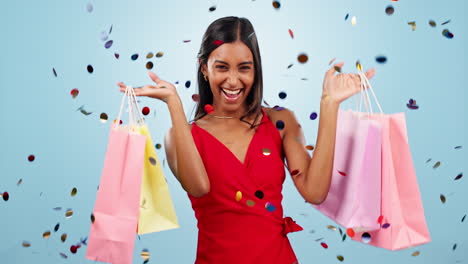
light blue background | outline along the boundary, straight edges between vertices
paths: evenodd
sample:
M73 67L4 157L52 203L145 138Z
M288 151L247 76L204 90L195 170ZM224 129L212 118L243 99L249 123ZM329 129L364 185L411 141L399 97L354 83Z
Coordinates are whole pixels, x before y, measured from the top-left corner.
M264 85L264 99L272 106L278 104L292 109L303 127L308 144L315 144L318 121L308 119L311 112L318 111L323 77L331 58L346 62L343 72L355 72L354 62L359 59L365 69L375 67L377 73L371 82L386 113L406 112L409 140L432 242L415 248L393 252L348 240L342 243L337 231L327 230L326 225L334 223L303 202L288 175L284 187L284 213L293 217L306 230L288 235L301 263L337 263L336 255L343 254L346 263L452 263L468 261L468 220L462 223L461 219L467 212L467 179L453 180L467 165L466 147L466 103L467 33L467 1L375 1L369 0L283 1L280 10L273 9L271 1L260 0L218 1L123 1L90 1L95 9L88 14L85 0L68 1L56 0L34 1L17 0L2 2L0 21L0 86L1 90L0 117L0 192L9 191L10 199L7 203L0 199L0 263L88 263L84 256L86 248L80 248L74 256L68 248L89 234L89 216L93 208L107 144L110 121L104 124L99 121L100 112L106 112L111 120L116 117L121 97L115 82L120 81L136 86L151 83L145 67L147 52L164 51L164 57L151 59L155 66L153 70L163 79L173 82L180 81L178 89L188 119L192 119L195 105L190 96L196 92L196 57L204 31L211 22L220 17L231 15L247 17L255 27L263 61ZM152 263L194 263L197 233L195 218L186 194L175 179L166 164L164 168L181 227L177 229L143 236L136 240L133 263L143 263L139 255L143 248L149 249ZM166 104L155 99L141 98L141 105L151 107L151 113L147 118L154 142L163 144L164 135L171 125ZM114 25L109 38L115 41L111 49L105 49L100 37L101 31L108 31ZM410 110L405 106L410 97L417 100L420 110ZM305 64L298 64L296 57L301 52L308 53L309 61ZM456 36L452 39L444 38L441 33L446 27ZM376 55L385 55L388 59L387 64L376 64ZM395 12L391 17L384 13L388 4L395 6ZM330 246L324 250L315 240L321 237ZM68 208L74 209L74 215L66 220L64 211ZM78 97L72 100L70 92L74 87L80 90ZM76 110L82 105L92 115L86 116ZM352 99L343 103L342 108L355 107ZM60 242L60 235L65 232L69 235L66 243ZM278 91L286 91L288 96L282 101L278 96ZM44 241L42 232L52 230L51 237ZM165 158L164 148L157 150L160 161ZM93 65L95 73L89 74L85 68L89 64ZM436 29L427 25L430 18L437 22ZM23 239L32 243L30 248L22 248ZM408 21L416 21L417 29L412 31ZM69 196L73 186L79 190L75 197ZM351 16L357 16L357 26L351 26ZM129 58L135 52L141 56L135 62ZM439 195L446 194L447 202L442 205ZM26 161L29 154L37 156L34 162ZM410 256L416 249L422 252L418 257ZM431 168L436 161L442 161L438 169ZM59 221L61 229L56 233L52 231ZM193 81L189 89L184 86L186 80ZM290 27L294 33L294 40L287 34ZM216 12L207 11L211 5L216 5ZM64 260L58 252L66 253L69 257ZM114 52L120 53L120 59L115 59ZM53 76L52 68L56 69L58 77ZM439 25L449 19L450 23L444 26ZM462 144L462 150L453 148ZM53 211L60 206L63 211Z

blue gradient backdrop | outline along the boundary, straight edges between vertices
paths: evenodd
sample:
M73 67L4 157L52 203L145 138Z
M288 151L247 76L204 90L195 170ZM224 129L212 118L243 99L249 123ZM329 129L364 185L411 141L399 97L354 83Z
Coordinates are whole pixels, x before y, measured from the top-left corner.
M292 216L306 230L288 235L301 263L337 263L336 255L343 255L346 263L455 263L468 261L468 221L462 222L462 218L467 212L467 179L453 180L467 165L466 107L467 25L467 2L462 0L362 1L339 0L321 1L282 1L280 10L274 9L271 1L262 0L216 1L148 1L101 1L18 0L2 2L0 21L0 86L1 90L0 117L0 192L9 191L10 201L0 200L0 263L91 263L85 257L85 248L80 248L76 254L70 254L69 247L88 235L92 210L103 164L110 123L101 123L98 116L105 111L111 120L116 117L121 97L115 82L120 81L136 86L150 83L145 66L147 52L164 51L164 57L151 59L155 66L153 70L163 79L173 82L179 81L178 89L188 119L193 117L195 104L190 97L196 90L196 57L204 31L211 22L220 17L232 15L250 18L256 30L263 62L265 100L271 105L282 105L293 110L303 127L308 144L315 144L318 121L308 119L311 112L318 111L323 76L332 57L345 62L343 72L355 72L354 62L359 59L365 69L375 67L377 73L371 81L385 113L405 112L410 144L432 242L415 248L393 252L348 240L342 242L337 231L327 230L326 225L334 223L303 202L288 175L284 188L284 207L286 215ZM166 163L164 170L181 225L179 229L141 236L136 240L133 263L142 263L140 251L146 247L151 253L150 263L194 263L197 234L195 218L186 194L171 173ZM150 106L151 112L147 119L154 142L163 144L163 138L171 123L166 105L162 102L148 98L141 98L141 106ZM112 26L110 37L115 43L106 50L99 34ZM405 103L411 98L417 100L420 110L409 110ZM296 57L304 51L310 59L306 64L298 64ZM455 35L453 39L444 38L441 32L445 27ZM378 64L374 58L379 55L387 55L388 63ZM391 4L396 8L393 15L387 16L384 9ZM342 108L355 107L352 98L342 103ZM69 95L72 88L79 88L80 94L74 99ZM322 237L329 246L326 250L315 240ZM66 208L73 208L72 218L65 218ZM53 232L46 241L41 234L48 229ZM86 116L77 110L80 106L93 114ZM157 150L160 160L165 159L164 148ZM280 91L288 92L284 101L277 96ZM440 193L448 197L445 205L439 200ZM59 236L68 233L68 240L62 244ZM69 196L73 186L79 190L75 197ZM438 23L434 29L427 23L431 18ZM410 21L416 21L417 30L411 31ZM95 7L91 13L85 9L89 2ZM357 25L351 26L351 16L357 16ZM30 248L21 247L24 240L32 243ZM135 61L129 59L134 52L141 56ZM91 75L86 69L89 63L95 68ZM27 158L32 153L36 158L34 162L28 162ZM60 223L59 232L52 231L56 223ZM442 164L436 169L431 168L437 160ZM294 40L289 36L288 29L294 30ZM188 89L184 85L189 79L193 83ZM416 257L411 255L416 249L422 253ZM213 13L208 10L213 4L217 7ZM60 252L67 254L69 259L61 258ZM114 58L114 52L121 54L119 59ZM53 207L62 207L62 211L54 211ZM439 25L450 18L450 24ZM51 72L54 67L58 77Z

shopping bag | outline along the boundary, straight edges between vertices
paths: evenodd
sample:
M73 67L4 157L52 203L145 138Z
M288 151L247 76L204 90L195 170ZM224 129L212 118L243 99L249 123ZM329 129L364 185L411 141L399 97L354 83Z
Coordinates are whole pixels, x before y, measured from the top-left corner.
M140 134L147 136L145 151L144 165L141 189L138 229L138 234L143 234L178 228L179 226L176 214L166 179L164 176L160 163L155 150L148 127L145 125L140 127Z
M377 220L380 215L381 177L381 166L380 162L381 144L381 127L380 123L369 118L371 109L369 109L369 97L363 97L365 91L361 88L361 103L356 111L349 110L345 111L340 109L338 113L333 166L330 188L325 201L319 205L312 205L318 210L343 227L362 231L375 230L380 227ZM366 111L361 113L362 101L366 106Z
M141 177L143 173L143 164L146 136L139 133L138 128L131 117L129 126L120 126L119 124L124 100L122 100L121 108L117 121L112 124L103 169L93 212L94 220L91 225L86 254L87 259L115 264L128 264L132 262L135 237L138 219L141 184ZM130 116L132 116L132 107L129 102ZM128 90L123 98L128 95Z
M426 222L416 175L408 142L405 113L396 113L394 114L377 114L371 115L371 118L382 124L382 195L381 202L382 214L379 218L380 229L368 232L359 232L351 239L379 247L391 250L397 250L415 246L426 243L431 241ZM373 94L372 89L365 75L361 74L361 79L365 81Z

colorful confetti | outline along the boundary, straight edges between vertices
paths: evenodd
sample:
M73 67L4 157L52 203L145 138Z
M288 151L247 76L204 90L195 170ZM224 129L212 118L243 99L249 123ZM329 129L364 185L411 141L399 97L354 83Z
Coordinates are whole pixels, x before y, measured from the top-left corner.
M420 251L416 251L411 254L413 256L419 256L420 255Z
M81 107L76 110L79 111L83 114L87 116L93 113L91 112L89 112L84 109L84 105L81 105L83 106L79 106Z
M28 159L29 162L33 162L35 160L35 156L34 155L30 155L29 154Z
M278 95L280 99L285 99L287 96L286 92L283 91L278 94Z
M219 46L223 44L224 42L221 40L214 40L213 43L215 46Z
M292 30L290 29L288 29L289 34L292 39L294 39L294 35Z
M454 180L458 180L462 178L463 177L463 173L461 173L457 175Z
M132 55L131 56L131 60L134 61L138 59L139 55L138 54L134 54Z
M189 80L185 82L185 86L186 88L190 88L191 82L190 80Z
M346 233L349 237L354 237L355 233L353 229L351 228L347 228Z
M149 157L149 162L150 160L151 165L155 166L156 164L157 163L155 158L153 157Z
M408 25L411 25L412 32L413 31L417 30L416 29L416 22L414 21L410 21L412 22L408 22Z
M377 62L381 64L382 64L386 63L387 59L385 56L381 55L382 56L378 56L375 58L376 62Z
M268 201L265 205L266 210L270 212L272 212L276 210L276 207L272 204L269 202Z
M112 46L113 42L113 40L110 40L105 43L105 48L108 49Z
M57 77L57 73L54 67L53 69L53 73L55 77Z
M390 5L386 7L385 12L386 14L390 16L391 15L394 13L394 7Z
M57 223L54 228L54 232L57 232L59 229L60 225L61 224Z
M66 218L70 218L73 214L73 210L72 209L68 209L65 214Z
M442 162L438 161L433 165L433 169L439 168L438 167L442 164L440 163Z
M90 74L94 72L94 69L92 65L88 65L87 68L88 73L90 73Z
M147 260L149 260L150 256L150 253L148 249L143 249L140 255L142 259Z
M209 9L210 12L212 12L216 10L216 6L211 6Z
M365 232L366 233L363 233L361 238L362 240L362 242L367 243L371 242L371 235L369 233Z
M270 149L266 148L263 148L262 151L263 155L268 156L272 153L271 152Z
M346 176L347 174L345 172L339 171L337 172L342 176Z
M153 69L154 65L153 62L149 61L146 63L146 69L150 70Z
M453 33L451 33L448 29L444 29L442 32L442 35L449 39L452 39L454 37Z
M390 227L390 224L388 223L386 223L381 226L383 227L381 228L386 229Z
M445 195L441 194L440 195L440 199L443 204L445 204L446 200L446 199Z
M64 232L61 236L61 241L64 242L65 242L67 238L67 234L65 233Z
M239 202L242 198L242 192L241 191L237 191L235 197L236 201L238 201Z
M255 204L256 203L252 200L247 200L246 203L249 207L253 207Z
M79 90L75 88L76 89L72 89L70 93L73 99L77 97L79 93Z
M31 246L30 242L26 241L23 241L22 244L23 247L30 247Z
M263 199L264 198L264 194L261 190L257 190L255 193L255 196L260 199Z
M340 262L344 261L344 257L342 255L338 255L337 258Z
M51 233L50 231L45 231L43 234L43 238L46 239L48 239L50 237Z
M352 27L353 25L354 27L357 23L357 19L356 16L353 16L351 20Z
M4 201L8 201L9 199L9 193L7 192L5 192L2 194L1 195Z
M310 119L313 120L315 120L318 116L316 112L312 112L310 115Z
M92 3L88 3L86 7L87 12L91 13L93 11L93 7Z
M432 27L436 27L436 22L434 20L430 20L429 23L430 26Z
M282 120L278 120L277 122L276 120L276 127L279 131L280 130L284 129L285 125L283 121Z
M192 95L192 99L194 102L198 102L200 97L199 94L194 94Z
M100 120L102 123L106 123L108 119L108 115L105 113L101 113L100 116Z
M213 106L210 104L206 104L204 107L205 112L209 114L213 112L214 110Z
M146 116L147 115L150 113L150 108L146 106L142 108L142 114Z
M307 62L308 60L308 55L304 53L302 53L298 55L297 59L299 63L303 64Z
M160 51L156 54L157 59L158 58L159 58L163 56L164 54L164 52Z
M321 246L325 249L328 249L328 245L324 242L321 242Z
M279 1L273 1L272 4L275 9L279 9L281 5Z

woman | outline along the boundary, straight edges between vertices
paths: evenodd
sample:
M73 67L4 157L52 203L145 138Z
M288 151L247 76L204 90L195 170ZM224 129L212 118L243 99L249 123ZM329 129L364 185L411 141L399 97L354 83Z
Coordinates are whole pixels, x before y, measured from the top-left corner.
M359 74L335 74L337 69L343 66L344 62L336 64L326 72L323 84L323 95L321 99L318 135L313 160L306 150L303 132L292 111L282 108L267 108L261 106L263 90L261 59L256 36L252 25L246 18L224 17L213 22L205 32L198 56L199 61L198 76L199 99L194 120L190 125L186 119L181 101L174 85L160 78L150 71L149 75L156 84L134 89L137 96L147 96L163 100L168 106L173 124L165 139L166 157L171 170L188 194L197 219L199 228L196 264L208 263L298 263L286 234L303 229L289 217L283 218L282 199L282 185L285 179L284 162L285 157L288 169L299 192L306 201L313 204L321 204L325 199L329 190L333 161L337 116L340 103L359 91L360 85ZM121 92L125 92L125 84L118 83ZM374 70L366 72L368 79L373 76Z

